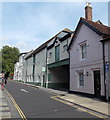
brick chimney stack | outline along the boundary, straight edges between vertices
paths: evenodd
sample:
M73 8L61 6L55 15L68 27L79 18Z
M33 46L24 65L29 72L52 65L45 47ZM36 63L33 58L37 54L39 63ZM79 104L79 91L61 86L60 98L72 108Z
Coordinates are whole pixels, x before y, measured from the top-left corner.
M86 2L85 13L85 18L92 21L92 8L91 3Z

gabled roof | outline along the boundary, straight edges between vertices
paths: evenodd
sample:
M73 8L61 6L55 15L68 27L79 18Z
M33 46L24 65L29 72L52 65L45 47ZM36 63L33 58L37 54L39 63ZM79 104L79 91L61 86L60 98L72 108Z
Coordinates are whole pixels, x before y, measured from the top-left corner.
M74 34L69 46L68 50L69 50L72 44L78 30L81 26L83 24L84 24L89 27L89 28L95 32L99 35L103 37L104 38L108 36L110 36L110 27L108 26L106 26L99 22L94 22L81 17L77 26Z
M72 31L67 28L64 29L54 36L54 40L52 44L47 47L47 49L51 49L54 45L57 39L62 42L64 40L70 37L73 32L74 31ZM63 32L64 33L62 37L61 35L59 38L59 34L60 36Z
M86 22L84 23L94 31L98 33L100 35L110 35L110 27L99 23L100 22L95 22L82 18L81 17L81 21L84 22Z
M26 54L25 53L24 59L26 59L29 55L30 57L30 54L34 51L32 50L30 51Z
M24 53L20 53L18 57L19 57L24 54L27 54L29 52L22 52Z
M56 37L62 32L67 33L67 35L71 33L72 31L67 28L65 28L65 29L61 31L55 35L50 39L37 48L27 56L24 58L27 59L31 57L31 56L37 53L46 47L47 47L48 43L50 42L55 38L56 41ZM53 45L55 41L51 44ZM67 37L69 36L64 36ZM61 38L61 40L62 40L62 39ZM51 45L50 44L50 46L51 46Z

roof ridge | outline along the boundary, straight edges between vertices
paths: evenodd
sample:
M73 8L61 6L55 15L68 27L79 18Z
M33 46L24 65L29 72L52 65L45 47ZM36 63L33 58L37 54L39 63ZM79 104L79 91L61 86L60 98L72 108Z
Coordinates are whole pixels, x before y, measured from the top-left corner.
M86 19L82 17L81 17L80 21L81 20L85 22L91 26L95 29L97 30L95 31L99 31L101 34L106 35L110 35L110 27L102 24L100 24L96 22Z
M81 18L81 19L91 22L95 23L95 24L99 25L110 28L110 26L108 26L102 23L102 24L97 23L97 20L96 22L94 21L89 20L82 17Z

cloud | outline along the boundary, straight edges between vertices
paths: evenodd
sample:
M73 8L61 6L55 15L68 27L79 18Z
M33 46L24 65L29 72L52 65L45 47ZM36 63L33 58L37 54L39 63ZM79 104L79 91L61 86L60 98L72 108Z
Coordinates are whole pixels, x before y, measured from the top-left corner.
M26 36L20 35L22 36L16 35L12 36L7 34L8 35L0 37L0 41L2 41L2 46L8 45L13 47L14 46L20 49L21 52L29 51L33 49L34 47L34 49L39 46L37 44L39 41L39 39L31 37L32 36Z
M0 40L2 40L2 45L6 45L15 46L19 48L21 52L29 51L32 49L34 49L52 37L57 33L63 29L66 28L70 28L68 29L74 30L80 17L84 16L84 9L85 3L78 3L80 2L74 3L76 2L68 3L51 3L29 2L10 2L12 3L5 2L7 3L3 3L3 11L2 20L3 18L2 27L2 37L0 37ZM99 11L103 9L105 9L105 4L98 4L94 7ZM97 18L98 18L103 15L98 14L98 12L97 13ZM100 12L103 13L105 15L105 19L107 15L102 12L104 11ZM93 11L96 12L96 11L97 10Z

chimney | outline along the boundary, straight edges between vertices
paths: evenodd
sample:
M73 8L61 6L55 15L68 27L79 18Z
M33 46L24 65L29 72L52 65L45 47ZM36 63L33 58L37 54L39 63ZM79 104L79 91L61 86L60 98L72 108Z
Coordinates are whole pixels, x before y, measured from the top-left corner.
M87 2L86 1L85 14L85 18L92 21L92 8L91 3Z

